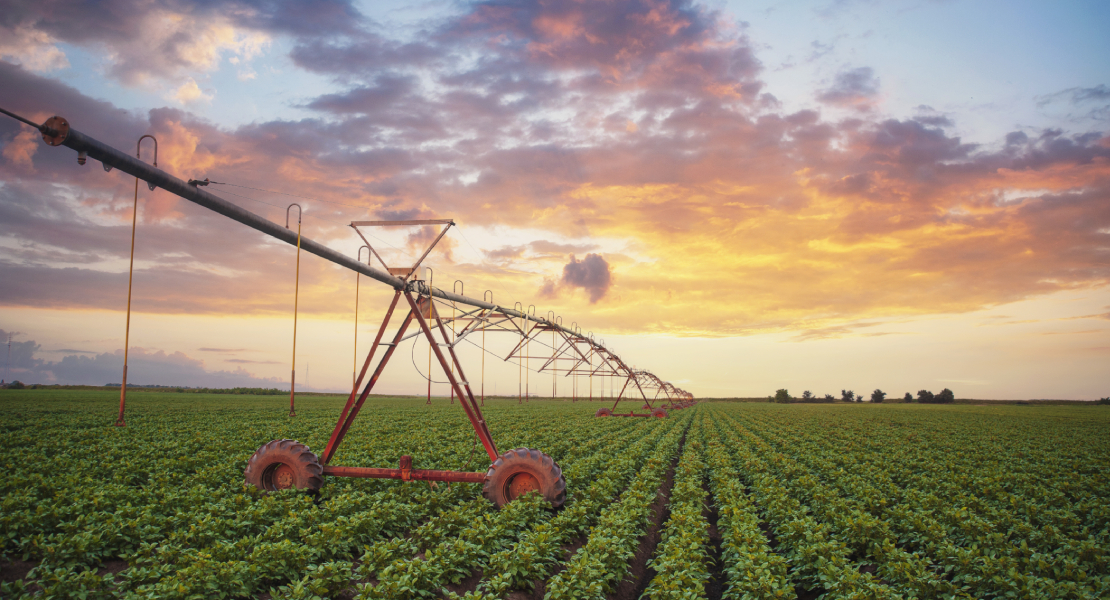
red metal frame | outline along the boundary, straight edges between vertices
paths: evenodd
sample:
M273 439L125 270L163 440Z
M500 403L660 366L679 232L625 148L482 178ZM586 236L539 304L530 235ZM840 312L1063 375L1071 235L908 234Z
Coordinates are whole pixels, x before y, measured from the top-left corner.
M407 286L396 291L365 360L364 364L321 457L325 475L347 477L458 482L483 482L487 473L413 469L411 456L401 456L399 469L333 466L330 463L366 400L411 324L415 320L448 379L452 388L492 463L499 457L495 444L454 349L455 340L451 339L434 305L430 285L416 278L420 264L454 223L451 219L388 221L355 221L351 226L389 272L401 277ZM395 269L388 267L359 230L358 226L405 226L409 225L445 225L441 232L411 267ZM403 296L409 309L385 352L362 391L358 392L400 300ZM443 343L437 342L429 321L439 330ZM451 359L450 364L441 349L441 345L447 347Z
M483 482L486 472L465 472L411 469L411 457L403 456L399 469L332 466L331 461L399 343L415 319L449 381L492 463L499 455L483 415L471 389L442 320L432 306L431 296L419 290L414 298L412 287L425 287L422 281L414 281L414 285L395 293L354 387L343 409L321 458L325 475L348 477L460 482ZM410 309L390 343L384 344L387 349L366 385L358 392L381 341L397 306L403 296ZM433 325L440 333L451 359L449 363L433 333Z

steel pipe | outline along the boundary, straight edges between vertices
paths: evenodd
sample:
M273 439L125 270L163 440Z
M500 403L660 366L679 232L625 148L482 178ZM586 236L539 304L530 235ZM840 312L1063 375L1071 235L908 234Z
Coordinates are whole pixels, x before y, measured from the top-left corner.
M297 245L297 234L281 225L199 188L135 158L74 129L70 128L61 144L101 162L107 167L115 168L189 201L216 212L293 246ZM301 237L301 248L306 251L338 265L360 273L396 289L405 289L405 283L402 279L361 263L308 238ZM507 315L539 323L545 323L572 335L575 331L530 315L526 312L509 309L491 303L438 289L431 288L432 296L478 308L495 309ZM428 289L415 290L426 295Z
M555 321L539 318L525 310L509 309L484 300L480 300L434 288L430 279L427 283L408 281L359 262L308 238L303 237L276 223L200 188L208 182L184 181L72 128L64 118L54 116L41 126L1 108L2 113L34 127L41 132L46 143L53 146L63 145L78 152L80 165L89 157L100 161L106 171L115 168L146 182L151 190L159 187L177 196L237 221L274 238L303 249L333 263L388 285L398 291L408 290L421 295L429 295L449 301L500 313L510 318L516 318L537 323L575 337L580 337L576 327L568 328ZM588 343L596 349L604 349L604 342L598 343L591 338ZM443 223L449 225L454 223L449 219L443 219ZM383 222L380 224L402 224L397 222ZM526 328L518 326L523 335ZM614 358L623 366L619 357Z

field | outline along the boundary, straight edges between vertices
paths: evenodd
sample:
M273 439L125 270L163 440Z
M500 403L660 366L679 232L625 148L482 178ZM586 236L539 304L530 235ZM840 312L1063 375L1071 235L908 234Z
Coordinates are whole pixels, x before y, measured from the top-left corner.
M343 399L321 396L298 398L298 417L289 419L283 398L133 392L125 428L113 428L115 395L98 391L0 390L0 452L7 470L0 484L3 597L102 598L623 598L1107 598L1110 589L1110 408L1095 406L790 405L705 402L662 419L593 418L598 402L489 400L486 415L500 450L523 445L544 450L563 466L569 501L555 513L531 496L498 511L481 498L479 486L330 478L317 499L291 490L267 495L243 486L243 470L254 449L273 438L294 438L322 450ZM417 468L483 470L489 463L458 406L411 399L371 399L332 464L394 467L402 454L412 454Z

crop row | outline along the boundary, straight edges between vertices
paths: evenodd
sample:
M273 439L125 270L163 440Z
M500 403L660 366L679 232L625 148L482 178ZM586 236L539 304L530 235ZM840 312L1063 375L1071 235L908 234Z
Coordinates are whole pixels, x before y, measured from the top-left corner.
M562 561L562 547L587 532L595 525L606 508L635 475L643 474L643 456L648 455L668 436L674 436L676 421L663 421L653 425L650 433L631 445L613 448L609 452L598 455L602 461L593 481L587 488L574 492L558 515L549 521L541 523L521 536L513 546L491 557L485 572L492 575L481 580L475 593L469 594L467 598L499 598L514 590L534 588L535 582L546 579Z
M900 596L893 588L877 579L872 574L860 572L859 567L851 558L853 550L834 528L810 515L809 509L790 494L789 483L777 478L762 457L739 438L734 427L722 427L717 424L723 443L732 455L734 465L751 490L764 518L769 524L775 535L779 550L792 567L791 579L807 588L825 590L828 599L842 599L895 598Z
M950 490L943 502L936 493L887 485L886 490L901 490L894 498L883 497L860 473L882 478L884 470L851 464L838 466L813 444L800 444L794 435L789 438L775 434L770 427L761 434L777 446L801 447L800 457L811 469L804 469L786 458L778 463L780 472L802 483L799 489L810 495L815 508L829 520L838 520L850 510L858 529L870 534L872 544L881 539L894 539L931 560L948 575L951 582L979 596L1002 597L1008 594L1032 594L1036 597L1069 598L1095 598L1101 596L1109 580L1092 575L1090 561L1086 570L1078 561L1097 557L1099 551L1088 542L1065 543L1053 554L1031 551L1026 541L1011 543L996 523L1012 523L1014 516L990 510L991 521L959 504L961 493ZM918 591L924 595L949 593L935 583ZM842 490L850 500L837 498L838 490ZM819 479L831 482L829 487L815 483ZM1075 551L1079 558L1067 556L1068 551ZM769 453L775 452L769 446L763 449ZM856 498L868 498L866 505ZM1085 558L1083 547L1090 551Z
M376 585L364 586L360 595L364 597L407 598L438 596L447 582L457 583L475 571L483 569L492 555L498 555L529 526L547 521L550 515L545 511L535 509L536 501L523 502L519 508L516 501L501 511L496 511L483 499L477 499L452 511L433 518L411 535L380 542L367 548L355 573L363 580L377 579ZM609 454L628 445L631 438L643 434L638 428L579 444L573 456L567 459L564 475L572 492L602 469Z
M0 454L14 462L15 454L41 449L46 467L23 475L24 487L6 484L0 523L4 553L42 562L29 576L49 594L53 590L77 591L92 597L125 594L167 597L226 597L251 594L275 583L302 579L306 572L335 570L368 544L401 535L476 494L476 485L427 487L390 482L330 480L316 504L300 493L261 495L242 487L242 464L273 419L242 418L222 420L224 435L215 435L210 420L175 412L131 418L128 429L67 426L59 437L35 436L31 427L10 428L13 437ZM394 428L392 414L369 420L388 434L364 436L369 423L349 437L346 465L413 451L424 464L460 468L470 459L472 431L433 421L415 437L410 426ZM567 459L619 433L633 430L633 424L605 424L585 418L568 428L568 423L534 425L534 416L508 414L497 422L513 432L504 438L542 448ZM98 564L113 557L123 557L130 565L111 582L95 574ZM325 431L334 415L305 412L295 426ZM91 471L78 456L82 453L114 458ZM274 428L279 436L313 438L289 429L290 424L279 421ZM479 448L477 468L485 457Z
M790 579L787 560L772 550L760 526L761 519L754 503L745 491L739 474L732 462L732 457L716 430L707 426L707 453L711 489L719 517L717 526L722 538L722 567L726 576L726 586L722 597L726 600L791 600L797 597Z
M674 600L705 596L705 585L709 578L708 549L709 536L708 523L704 517L707 493L704 487L705 467L702 457L703 444L701 438L702 428L701 419L697 419L694 426L689 430L683 452L676 469L674 484L670 494L668 506L670 513L662 531L660 544L655 555L648 564L656 572L644 594L653 600Z
M672 428L659 442L627 489L621 493L618 501L605 509L597 523L590 531L588 541L565 565L565 569L547 581L545 600L580 599L604 599L616 586L627 573L631 559L650 520L651 507L657 499L662 482L679 446L689 420L688 413L674 420L682 423L682 428Z

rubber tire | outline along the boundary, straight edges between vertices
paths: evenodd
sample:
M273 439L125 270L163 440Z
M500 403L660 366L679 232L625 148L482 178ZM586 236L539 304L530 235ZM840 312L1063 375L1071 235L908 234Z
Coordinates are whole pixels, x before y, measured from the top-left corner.
M612 410L606 407L602 407L597 410L594 417L612 417Z
M651 415L652 417L661 418L668 418L668 413L665 409L661 408L656 408L652 410Z
M269 442L258 449L251 457L244 472L245 483L264 491L274 491L292 488L317 492L323 484L323 469L316 454L312 453L307 445L295 440L283 439ZM275 480L275 475L282 475L279 480ZM284 472L274 473L280 470Z
M648 409L652 408L650 405L645 403L646 404L643 404L641 408L644 409Z
M561 507L565 501L566 493L566 482L561 470L551 457L535 449L518 448L504 453L492 464L487 472L482 491L484 497L499 508L518 497L512 494L510 487L516 477L520 475L531 476L538 486L537 491L555 508Z

